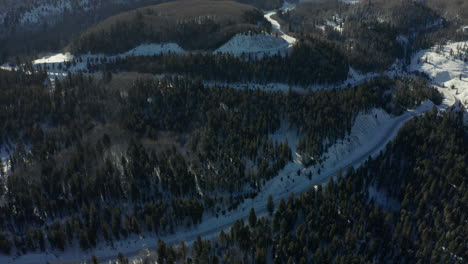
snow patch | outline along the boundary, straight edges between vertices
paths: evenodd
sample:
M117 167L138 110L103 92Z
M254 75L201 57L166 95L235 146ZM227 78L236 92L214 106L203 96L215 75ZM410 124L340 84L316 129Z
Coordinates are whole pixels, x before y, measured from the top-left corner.
M151 56L170 53L183 53L184 51L178 44L174 43L164 43L162 44L144 44L140 45L129 51L117 56L123 57L134 56Z
M87 70L87 62L90 61L94 63L101 63L105 61L112 61L118 58L124 58L134 56L151 56L172 53L183 53L184 51L178 44L172 43L164 43L160 44L142 44L124 53L110 56L102 54L88 54L79 56L75 56L69 53L57 53L33 61L33 66L45 66L49 68L48 71L49 75L54 76L66 76L65 72L78 72ZM71 63L69 68L64 67L63 63ZM6 64L4 68L8 68Z
M266 34L238 34L215 51L215 53L229 53L235 55L249 54L268 55L274 55L278 53L284 54L288 47L289 47L289 43L283 38L272 35Z
M39 59L33 61L34 66L36 64L60 63L64 63L65 62L72 61L74 57L74 56L69 53L61 54L63 53L58 53L48 56Z
M465 108L468 107L468 41L462 42L451 42L443 46L435 46L430 49L421 51L415 54L412 58L410 68L409 66L410 71L422 72L426 74L432 79L434 84L438 86L438 88L445 96L449 100L454 101L450 103L460 102Z

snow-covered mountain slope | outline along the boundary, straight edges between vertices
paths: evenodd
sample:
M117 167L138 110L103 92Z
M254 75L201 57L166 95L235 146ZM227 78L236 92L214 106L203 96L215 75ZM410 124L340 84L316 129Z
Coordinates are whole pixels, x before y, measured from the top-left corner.
M437 46L427 50L423 50L414 55L411 62L410 69L412 71L422 72L428 75L439 88L440 91L447 97L452 97L458 100L466 107L468 107L468 41L462 42L452 42L442 47Z
M279 52L284 53L287 49L289 47L289 43L282 38L274 35L266 34L238 34L231 39L226 43L216 50L215 53L219 52L222 53L229 53L234 55L249 54L257 54L262 55L264 54L273 55Z
M124 53L110 56L102 54L88 54L80 56L75 56L69 53L59 53L47 56L33 61L33 65L38 66L45 66L49 67L48 72L55 73L64 73L65 69L62 70L58 69L59 65L69 62L75 61L75 64L65 71L75 72L87 69L86 65L88 60L98 61L103 59L107 60L114 60L117 58L123 58L133 56L151 56L172 53L183 53L184 51L178 44L172 43L164 43L162 44L142 44ZM49 68L54 67L54 70Z

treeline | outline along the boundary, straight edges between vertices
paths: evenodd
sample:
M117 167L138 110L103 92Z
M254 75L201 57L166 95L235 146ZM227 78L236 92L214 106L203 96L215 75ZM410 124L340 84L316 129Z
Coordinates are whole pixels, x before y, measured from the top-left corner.
M255 196L267 180L275 176L293 157L287 140L274 140L271 136L284 124L288 127L297 129L301 142L298 153L318 159L329 146L349 133L356 115L374 107L383 107L395 113L417 104L433 94L434 89L422 81L381 79L358 87L340 90L322 90L305 94L275 92L247 89L238 90L219 86L211 87L183 78L132 80L129 85L121 85L121 80L107 76L101 80L78 74L50 83L43 72L36 73L30 69L29 75L22 72L0 72L0 96L5 114L1 116L2 147L8 147L10 155L1 162L0 193L0 226L3 232L0 242L5 253L19 253L52 247L61 250L77 241L83 249L93 248L99 241L108 243L139 233L169 234L182 227L199 224L206 212L215 215L225 214L244 200Z
M201 77L206 80L212 80L226 82L249 82L266 83L275 82L304 85L326 83L337 83L343 81L347 78L349 69L348 62L343 50L330 42L312 38L301 42L293 47L290 54L283 56L279 54L271 56L258 56L245 54L241 56L237 56L230 54L193 53L178 55L158 55L150 57L136 57L118 58L114 61L110 61L105 64L90 62L86 65L91 72L98 71L134 71L144 73L163 74L161 73L179 74L193 78Z
M340 174L329 182L326 187L318 186L299 196L291 195L287 201L282 200L274 207L270 196L268 203L270 217L258 218L252 209L246 222L237 221L228 232L221 231L218 237L211 240L202 240L199 236L189 248L183 241L178 246L170 246L161 241L155 246L156 254L142 259L156 260L160 263L171 263L175 261L185 261L199 263L355 263L391 262L402 263L463 263L468 257L466 249L467 212L468 138L467 128L463 123L463 110L453 110L440 114L435 110L406 124L384 153L374 159L370 159L359 169L348 168L345 178Z

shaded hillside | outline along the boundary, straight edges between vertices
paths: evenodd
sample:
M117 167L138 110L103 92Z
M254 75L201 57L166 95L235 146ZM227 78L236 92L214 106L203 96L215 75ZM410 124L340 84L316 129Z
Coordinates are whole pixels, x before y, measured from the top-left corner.
M91 1L85 0L0 0L0 64L5 62L8 59L17 56L34 56L39 53L44 52L55 52L61 49L89 28L109 17L138 8L170 1L171 0L134 0L130 1L112 0L95 0ZM252 5L263 10L269 10L281 7L282 1L278 0L240 0L239 2Z
M288 140L276 140L271 136L279 130L284 122L296 128L302 136L297 150L302 156L315 157L311 164L320 161L319 157L333 144L348 134L357 115L375 107L384 107L393 112L414 106L426 98L436 97L435 90L420 80L379 80L350 89L324 90L304 94L231 89L219 86L210 87L183 78L145 79L126 79L106 74L102 80L78 74L56 81L54 89L44 83L45 73L0 72L0 147L8 149L8 154L0 159L0 254L20 254L30 251L62 250L79 244L82 249L94 248L100 243L116 241L135 234L154 235L166 235L178 229L199 224L204 215L226 215L247 198L255 197L267 182L291 161L292 153Z
M90 29L71 43L69 47L72 53L104 53L108 54L126 51L142 43L158 43L175 42L187 50L212 49L225 42L238 32L269 30L269 24L263 17L263 13L252 6L230 1L187 0L166 3L142 8L117 15L109 18Z
M21 56L34 56L42 52L53 52L61 49L75 37L79 36L83 32L89 27L111 16L118 14L122 12L149 5L153 5L165 2L165 0L135 0L131 1L109 0L97 0L93 1L83 0L39 0L35 1L25 0L0 0L0 62L3 63L10 57Z

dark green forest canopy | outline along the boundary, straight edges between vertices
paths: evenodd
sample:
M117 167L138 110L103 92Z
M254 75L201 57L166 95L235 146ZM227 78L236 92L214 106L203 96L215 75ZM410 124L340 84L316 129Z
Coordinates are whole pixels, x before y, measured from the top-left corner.
M0 260L20 261L23 255L45 257L93 254L154 237L184 237L193 241L176 245L162 241L146 246L156 254L141 256L143 263L409 263L464 263L468 261L468 130L465 110L458 100L452 108L441 104L443 97L428 75L409 72L407 68L417 52L434 46L437 53L446 42L468 40L468 35L461 30L468 22L468 2L457 0L404 1L398 0L368 0L352 4L339 0L292 1L295 8L278 9L284 4L282 0L174 0L92 1L68 0L73 10L57 11L36 24L22 22L22 16L42 4L62 4L61 0L0 0L0 6L9 8L7 13L0 11L0 65L9 60L0 70ZM392 117L382 138L395 138L385 146L374 146L368 153L384 149L366 160L356 157L332 177L328 162L333 160L334 145L354 146L359 131L383 122ZM240 55L213 52L237 34L268 34L298 41L276 54L247 53ZM186 52L146 56L126 56L138 45L176 43ZM176 232L208 231L204 225L215 219L223 221L234 215L246 219L231 222L229 228L205 240ZM63 63L32 64L43 52L72 52L74 59ZM411 110L428 100L438 105L430 111L416 116L422 108ZM257 209L264 198L266 208L260 213L249 207L250 198ZM280 200L290 189L308 191ZM301 187L298 183L330 181L323 185ZM120 263L128 263L123 254L115 252ZM269 18L281 24L281 30L273 28ZM460 87L451 86L450 91L459 95ZM457 81L464 81L464 74L457 74Z
M240 90L216 86L212 87L180 77L157 79L123 80L118 76L96 79L82 74L70 75L62 80L56 80L53 87L45 80L46 74L0 71L1 97L3 101L0 118L1 143L14 146L10 155L11 171L8 177L0 179L8 188L0 191L5 202L0 208L0 224L5 233L2 242L7 253L14 247L24 252L44 249L43 240L47 239L54 248L63 249L77 239L83 249L95 247L102 235L105 241L117 240L139 232L169 233L177 226L191 226L199 223L204 212L224 215L246 198L255 196L265 181L275 176L293 157L287 142L275 142L268 136L277 131L284 120L291 127L295 127L302 138L298 152L319 158L329 145L322 144L325 140L331 144L347 135L357 114L375 107L382 107L393 113L398 113L427 99L440 100L440 95L423 80L402 79L398 80L381 79L352 88L340 90L323 90L301 94L244 89ZM197 184L205 194L201 197L196 188ZM196 175L205 175L196 182ZM13 221L17 229L10 228ZM125 201L125 209L119 206ZM16 214L11 213L14 206Z

